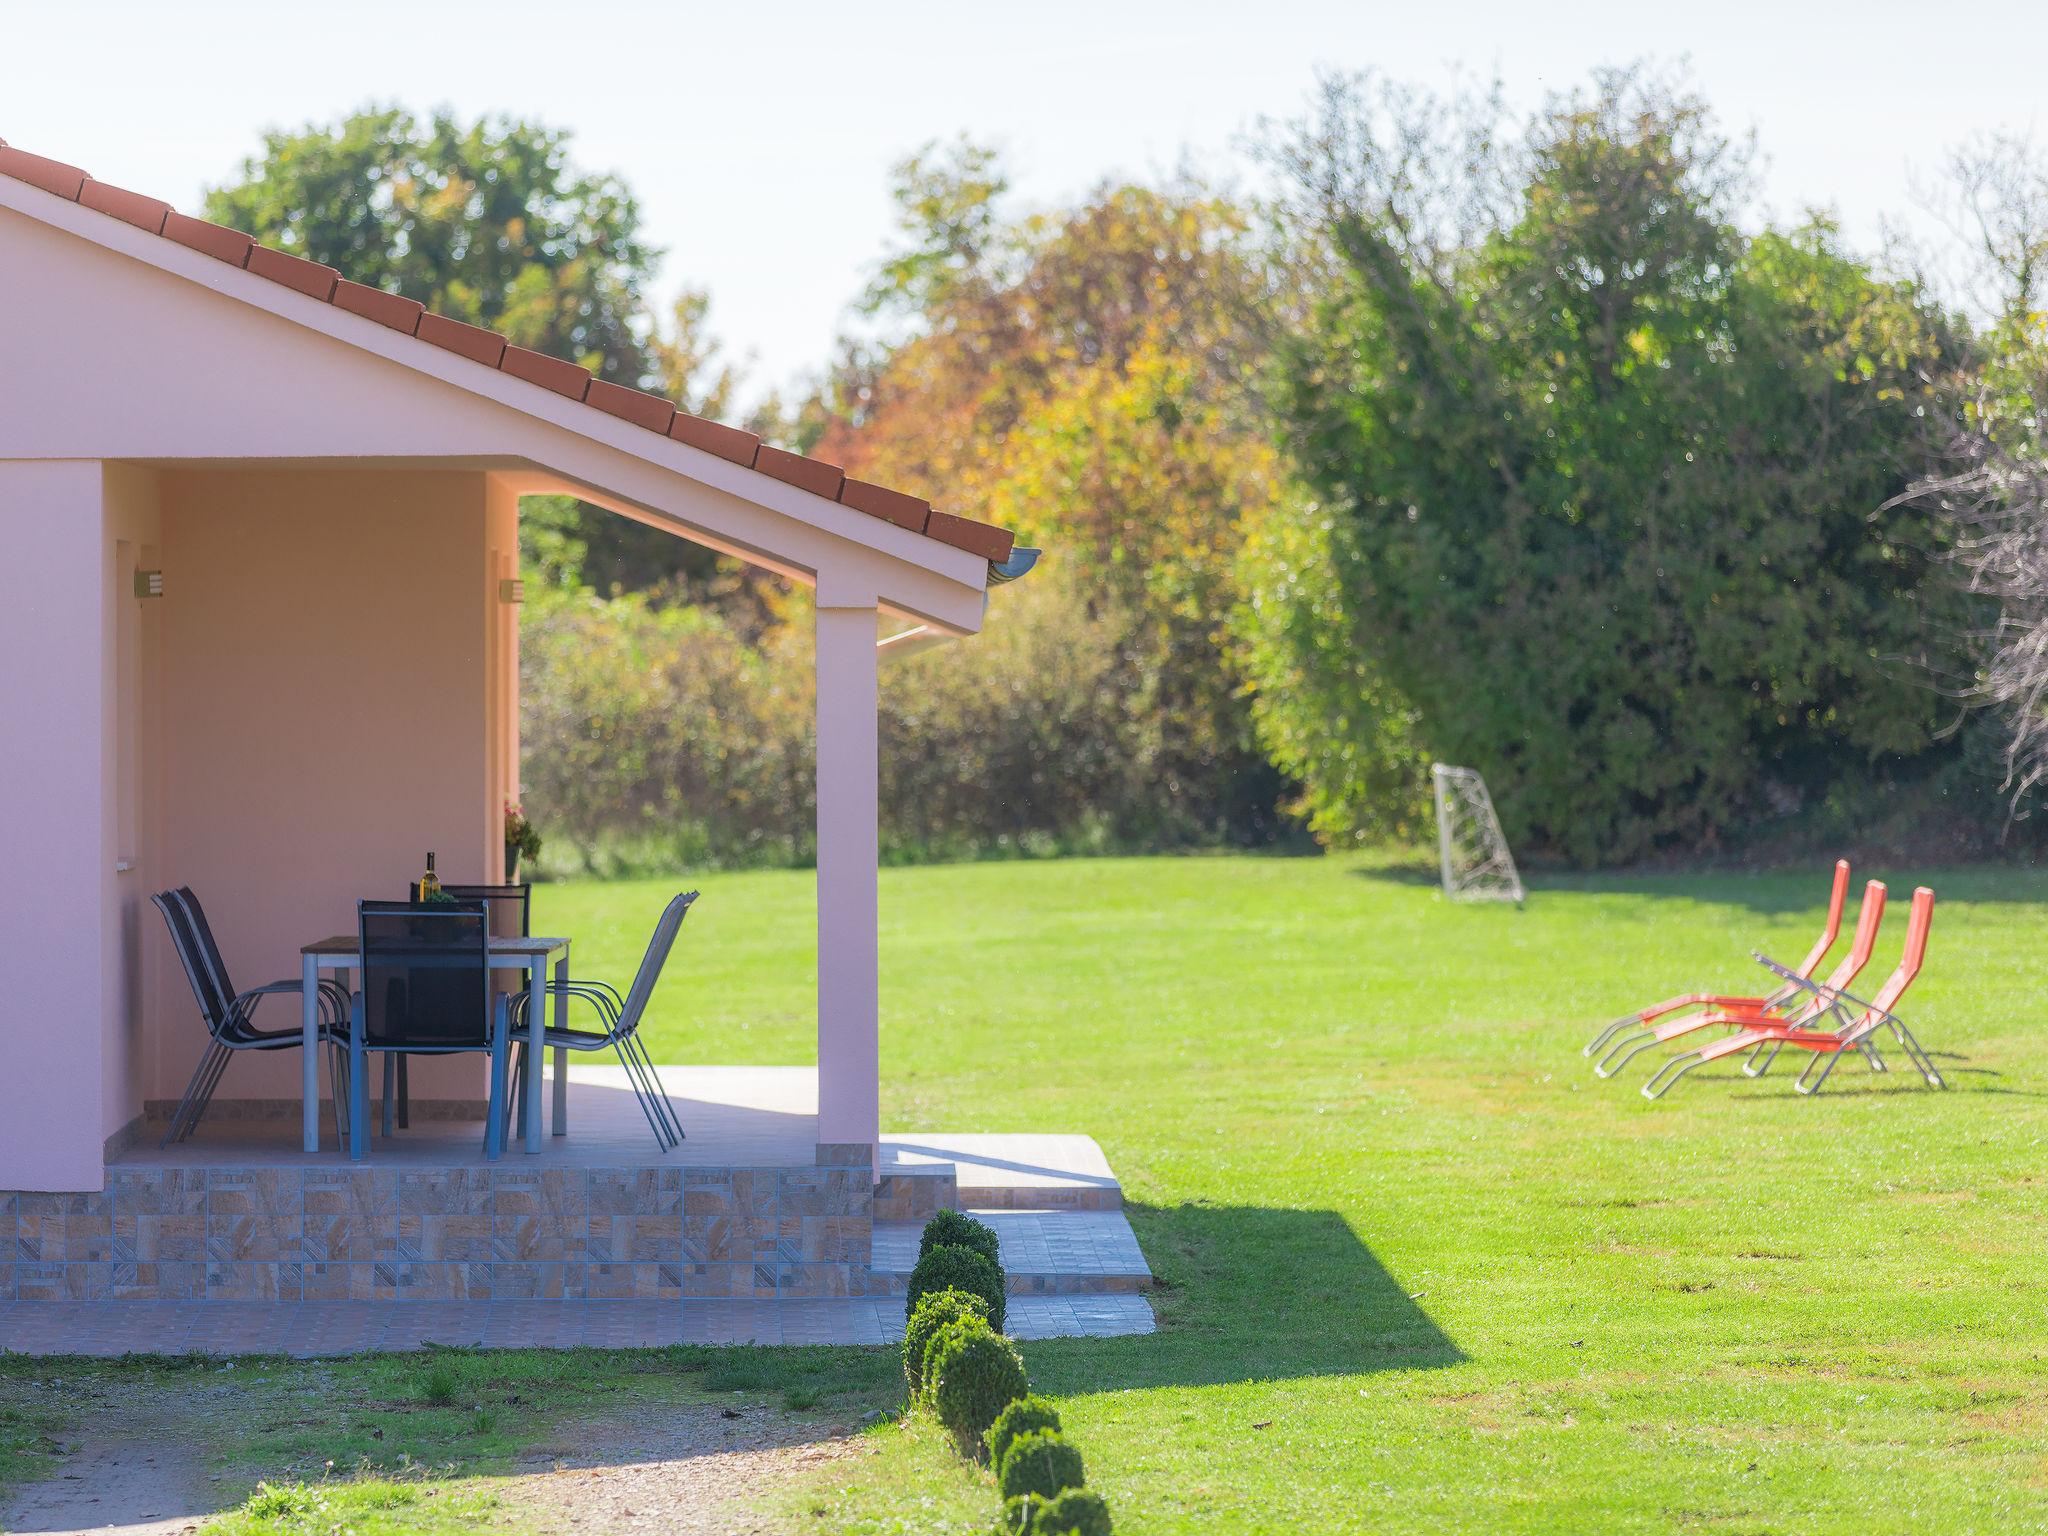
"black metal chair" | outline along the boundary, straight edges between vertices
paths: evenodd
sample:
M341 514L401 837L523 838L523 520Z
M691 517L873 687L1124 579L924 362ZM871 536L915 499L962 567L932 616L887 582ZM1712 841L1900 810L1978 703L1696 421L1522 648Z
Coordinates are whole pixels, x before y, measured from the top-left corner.
M491 1057L490 1091L485 1120L485 1155L493 1161L501 1155L509 1027L508 998L490 990L489 915L483 902L425 904L367 901L358 902L362 987L352 1000L348 1040L353 1128L349 1143L352 1160L366 1158L369 1141L367 1058L371 1050L397 1055L487 1052Z
M664 908L631 986L624 997L607 983L574 979L546 984L547 995L579 999L591 1005L605 1025L601 1031L546 1027L543 1036L546 1048L586 1051L614 1048L664 1153L684 1139L684 1131L664 1093L657 1069L636 1033L685 917L699 893L692 891L677 895ZM512 1090L505 1105L506 1116L517 1103L529 1069L537 1076L539 1065L528 1061L525 1036L519 1032L526 1017L527 993L518 993L511 1000L514 1057Z
M153 894L151 900L162 914L208 1030L209 1042L159 1145L166 1146L191 1136L235 1052L303 1048L303 1032L297 1023L287 1030L259 1030L252 1021L256 1007L266 996L304 996L300 980L286 980L239 992L234 988L198 898L188 887ZM322 980L319 999L319 1042L328 1045L337 1137L345 1145L346 1092L340 1052L345 1040L341 1029L348 1010L347 994L336 981Z
M528 937L529 932L531 883L491 885L442 885L441 895L459 902L484 901L490 916L489 932L495 937ZM409 1128L409 1081L405 1056L398 1052L385 1055L382 1100L383 1135L392 1135L394 1098L396 1106L396 1121L398 1128ZM414 881L409 887L409 899L416 903L420 901L420 885Z

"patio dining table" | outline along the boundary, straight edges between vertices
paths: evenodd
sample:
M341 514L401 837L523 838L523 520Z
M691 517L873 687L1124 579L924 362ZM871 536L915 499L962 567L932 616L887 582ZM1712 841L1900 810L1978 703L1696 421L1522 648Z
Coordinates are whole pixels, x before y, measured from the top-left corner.
M535 1155L541 1150L541 1094L539 1090L546 1020L545 989L547 964L553 959L556 981L567 981L570 940L562 937L491 936L487 942L491 968L526 972L528 1069L525 1076L523 1115L525 1151ZM307 1153L320 1150L318 1068L318 982L321 971L332 972L346 985L349 973L361 967L360 941L356 934L325 938L302 948L303 1040L303 1146ZM566 1130L566 1053L558 1050L554 1088L555 1134ZM558 991L555 998L556 1025L566 1026L567 997Z

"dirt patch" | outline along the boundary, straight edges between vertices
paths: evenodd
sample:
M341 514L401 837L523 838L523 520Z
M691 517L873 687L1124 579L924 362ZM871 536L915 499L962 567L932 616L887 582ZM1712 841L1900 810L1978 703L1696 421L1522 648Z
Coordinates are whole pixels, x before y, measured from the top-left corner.
M8 1500L0 1529L12 1533L63 1533L67 1536L118 1532L122 1536L176 1536L195 1530L219 1510L219 1493L205 1472L201 1451L155 1435L146 1438L117 1432L93 1435L78 1442L45 1480L25 1486Z
M536 1450L500 1492L525 1520L543 1532L596 1536L655 1531L686 1536L760 1536L775 1529L758 1510L763 1495L822 1463L872 1454L850 1425L764 1409L693 1405L647 1408L645 1420L579 1426L570 1441Z

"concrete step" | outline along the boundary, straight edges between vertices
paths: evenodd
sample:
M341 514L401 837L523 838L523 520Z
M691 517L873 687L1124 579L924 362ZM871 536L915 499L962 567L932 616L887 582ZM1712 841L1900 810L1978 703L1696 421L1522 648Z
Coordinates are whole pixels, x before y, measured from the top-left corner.
M893 1176L952 1176L953 1199L922 1211L888 1209L888 1219L921 1219L942 1206L983 1210L1116 1212L1122 1208L1121 1188L1096 1141L1085 1135L1014 1133L935 1135L905 1133L883 1136L878 1174L886 1181Z
M1120 1211L968 1209L970 1214L996 1231L1008 1289L1011 1295L1070 1296L1135 1293L1151 1288L1152 1277L1127 1218ZM905 1292L916 1260L922 1227L920 1222L877 1221L874 1228L872 1278L875 1287L891 1295Z

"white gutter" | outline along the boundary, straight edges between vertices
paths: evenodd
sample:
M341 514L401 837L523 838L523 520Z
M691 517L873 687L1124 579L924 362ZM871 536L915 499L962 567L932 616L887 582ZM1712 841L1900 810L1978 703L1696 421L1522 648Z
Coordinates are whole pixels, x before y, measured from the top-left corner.
M877 649L879 657L903 657L927 650L956 637L930 625L920 624L877 641ZM1015 549L1007 562L989 562L987 584L991 588L1020 578L1034 568L1042 553L1037 548L1021 547ZM987 604L986 589L983 594L983 611L985 616Z

